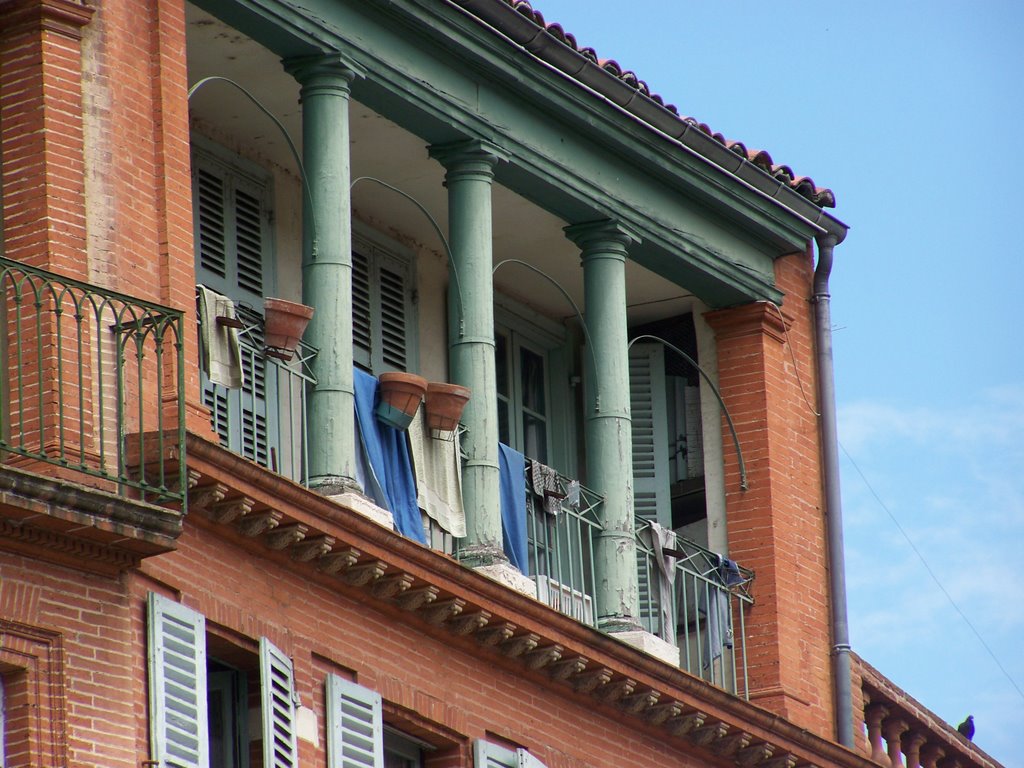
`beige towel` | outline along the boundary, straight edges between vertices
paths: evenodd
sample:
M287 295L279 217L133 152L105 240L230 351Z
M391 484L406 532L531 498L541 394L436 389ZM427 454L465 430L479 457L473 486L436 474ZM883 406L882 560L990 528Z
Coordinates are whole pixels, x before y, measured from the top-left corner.
M418 506L444 530L456 537L464 537L466 533L465 515L461 490L461 462L457 430L451 440L433 439L425 421L425 408L421 406L409 427L408 434L416 478Z
M240 389L243 384L243 374L237 329L218 324L217 317L235 319L235 308L232 300L202 285L197 285L197 300L199 313L202 357L202 367L211 383L223 386L230 389Z

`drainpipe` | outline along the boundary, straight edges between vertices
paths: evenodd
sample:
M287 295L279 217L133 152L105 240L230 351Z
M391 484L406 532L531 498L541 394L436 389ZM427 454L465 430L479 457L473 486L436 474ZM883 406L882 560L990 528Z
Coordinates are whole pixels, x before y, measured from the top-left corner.
M837 426L830 312L829 278L833 262L833 249L846 235L845 229L838 234L829 232L818 237L818 263L815 270L812 301L815 309L816 363L819 386L820 419L825 499L825 519L828 539L833 649L832 658L835 700L836 736L840 745L854 749L854 729L851 681L851 650L848 625L842 514L840 489Z

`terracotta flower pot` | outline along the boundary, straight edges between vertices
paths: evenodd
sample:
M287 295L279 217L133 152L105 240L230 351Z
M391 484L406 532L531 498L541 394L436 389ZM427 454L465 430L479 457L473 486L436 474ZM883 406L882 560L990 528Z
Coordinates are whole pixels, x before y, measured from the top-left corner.
M440 432L450 432L456 429L464 408L470 397L470 390L463 386L439 382L430 382L427 387L426 404L428 425L430 429Z
M377 418L388 425L400 429L407 429L418 409L427 390L427 381L422 377L415 374L400 372L386 372L379 375L380 398L376 411Z
M265 298L264 303L264 343L268 347L293 353L299 342L314 312L313 307L277 298Z

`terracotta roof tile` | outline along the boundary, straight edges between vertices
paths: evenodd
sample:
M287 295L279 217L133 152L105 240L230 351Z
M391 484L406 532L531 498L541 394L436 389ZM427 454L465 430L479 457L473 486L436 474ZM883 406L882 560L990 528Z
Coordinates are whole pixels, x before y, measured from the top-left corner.
M733 152L745 158L763 171L820 207L835 207L835 196L830 189L817 187L812 178L805 176L797 177L789 166L774 163L769 152L749 149L741 142L728 139L720 133L713 132L709 126L691 117L681 116L675 105L666 103L660 95L651 92L648 84L630 70L624 70L615 59L600 59L593 48L579 46L574 36L557 23L547 23L540 11L534 9L529 0L502 0L555 38L609 73L685 122L698 129Z

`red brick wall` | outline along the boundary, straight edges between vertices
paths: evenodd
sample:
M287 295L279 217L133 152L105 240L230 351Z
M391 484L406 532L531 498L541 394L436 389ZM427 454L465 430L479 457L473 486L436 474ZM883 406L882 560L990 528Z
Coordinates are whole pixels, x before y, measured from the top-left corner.
M320 729L321 752L312 765L323 765L325 713L323 687L327 673L337 674L381 693L391 720L403 729L447 747L437 757L437 766L471 765L468 741L491 734L529 748L551 768L580 768L605 765L626 768L656 765L692 766L702 764L665 742L664 731L647 733L624 727L613 709L602 711L598 705L585 706L526 677L520 664L503 667L494 651L482 651L475 640L444 634L436 638L426 634L426 627L399 610L388 611L362 601L357 590L345 596L228 544L216 542L217 530L187 525L178 552L144 563L142 576L132 585L133 600L140 606L148 588L171 595L180 590L181 602L203 613L216 630L251 642L262 634L293 658L300 702L315 711ZM141 633L141 608L133 612ZM460 752L467 756L464 763L452 758Z
M622 726L621 715L590 700L581 703L530 678L517 663L505 667L493 650L482 650L475 641L446 634L435 639L408 614L381 610L360 600L358 590L344 596L286 568L221 541L216 531L187 526L179 552L146 561L141 572L110 580L0 552L0 612L4 617L52 632L63 646L63 707L67 712L66 747L69 765L129 768L148 758L145 599L151 589L175 598L206 615L209 632L254 652L259 635L266 636L294 660L297 688L302 704L316 712L321 747L299 742L304 766L325 766L325 714L323 688L326 675L333 672L382 693L387 720L409 732L439 744L440 749L430 757L430 768L471 766L471 739L486 737L527 747L551 768L686 766L704 765L666 741L664 732ZM64 764L38 759L32 765Z
M751 701L779 713L819 735L830 739L833 732L833 707L829 660L831 647L827 587L826 540L823 519L818 422L816 417L817 387L813 362L812 308L809 302L813 272L811 255L800 253L776 261L776 284L785 294L783 321L775 307L761 303L710 313L707 320L716 331L720 390L736 426L748 476L749 489L741 492L738 463L732 451L725 451L727 523L731 557L756 571L755 604L746 620ZM724 445L729 445L732 437L724 430Z
M86 7L68 0L0 0L0 167L4 196L3 225L4 256L186 311L185 336L187 410L188 428L209 435L209 419L199 402L198 351L195 339L194 284L184 6L175 0L115 0ZM177 373L168 366L168 378Z

